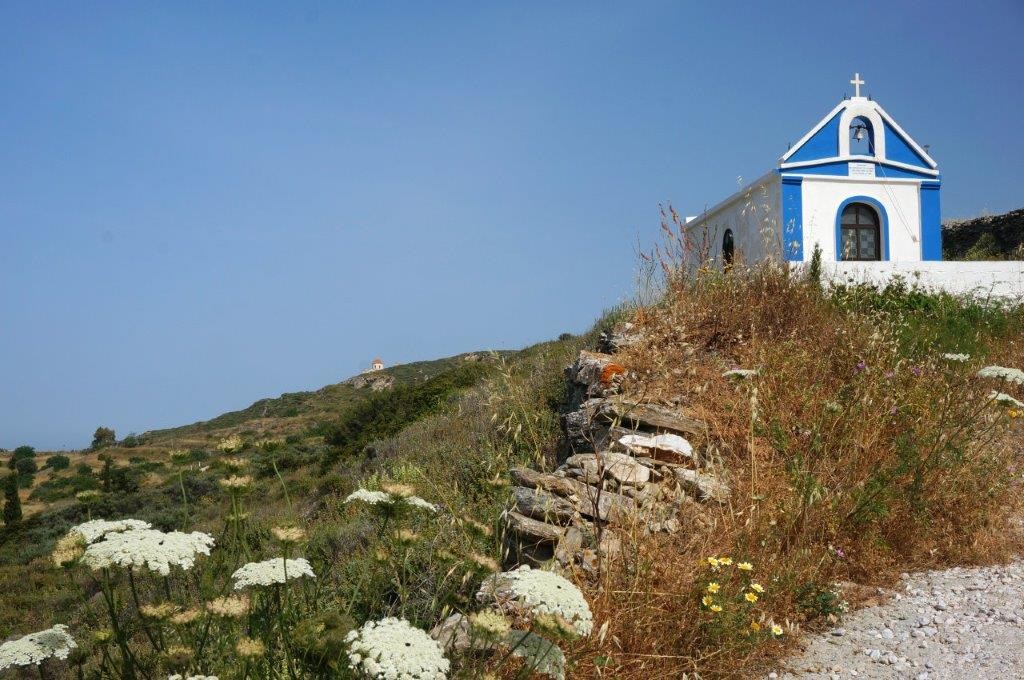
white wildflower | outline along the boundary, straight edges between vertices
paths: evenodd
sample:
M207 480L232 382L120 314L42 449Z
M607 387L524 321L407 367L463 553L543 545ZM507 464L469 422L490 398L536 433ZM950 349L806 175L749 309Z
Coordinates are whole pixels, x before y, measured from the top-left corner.
M27 635L18 639L6 642L0 645L0 671L16 666L38 665L50 657L66 660L71 650L78 646L68 632L68 627L62 624L58 624L49 629Z
M431 638L426 632L412 626L404 619L391 617L376 621L371 621L346 636L345 640L349 647L348 655L351 669L365 677L377 680L446 680L450 665L439 643Z
M134 529L118 533L108 533L102 540L88 546L81 561L95 570L116 566L134 568L143 566L164 576L168 575L172 566L178 566L187 571L192 567L198 554L209 555L215 540L210 535L200 532L185 533L179 532L166 532L150 529Z
M752 378L758 375L758 371L751 369L743 369L738 368L734 369L731 369L723 373L721 377L744 380Z
M1024 409L1024 403L1008 394L996 391L992 391L987 399L1009 408L1019 408Z
M963 363L968 361L970 358L970 354L958 353L946 353L942 355L942 358L948 361Z
M999 366L988 366L981 369L977 375L982 378L994 378L1021 385L1024 385L1024 372L1018 369Z
M310 564L305 558L289 559L285 562L284 558L273 558L264 561L245 564L233 573L232 578L236 581L234 587L237 591L250 586L266 586L285 583L286 581L306 576L315 579L315 575Z
M346 504L353 501L361 501L371 505L391 505L404 504L433 512L437 512L437 507L425 500L415 495L395 495L380 491L373 491L365 489L360 489L350 494L344 501Z
M151 528L151 524L142 520L130 519L110 521L100 519L95 519L72 527L69 533L78 533L84 538L86 543L90 544L102 538L109 533Z
M361 501L373 505L381 503L390 503L392 498L389 494L379 491L372 491L364 489L360 489L350 494L344 501L346 504L353 501Z
M579 589L571 582L557 574L524 565L514 570L493 575L485 579L477 595L477 599L482 602L495 601L500 606L521 610L527 610L535 615L548 614L560 616L570 623L579 636L589 636L593 626L593 618L588 603Z
M411 496L404 499L406 504L432 512L436 512L438 507L417 496Z

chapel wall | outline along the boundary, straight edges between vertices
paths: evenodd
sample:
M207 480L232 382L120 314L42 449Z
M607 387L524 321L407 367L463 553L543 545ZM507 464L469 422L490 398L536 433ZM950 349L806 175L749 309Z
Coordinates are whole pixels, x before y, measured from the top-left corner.
M780 181L776 172L765 177L738 193L726 203L718 206L710 212L689 223L687 228L697 245L706 237L709 247L709 258L721 266L722 260L722 245L726 229L732 229L737 261L754 263L769 257L781 260L780 223Z
M892 180L855 180L839 177L806 175L802 183L803 212L802 216L805 258L809 261L816 243L821 247L823 262L835 262L839 259L836 252L836 220L842 202L854 196L866 196L879 202L885 210L889 236L888 260L892 262L918 262L922 260L920 237L921 229L920 182Z

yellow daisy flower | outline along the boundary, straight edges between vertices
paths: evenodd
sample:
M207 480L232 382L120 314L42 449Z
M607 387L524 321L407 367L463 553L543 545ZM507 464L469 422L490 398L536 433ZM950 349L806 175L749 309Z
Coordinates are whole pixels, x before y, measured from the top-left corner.
M750 629L755 632L757 632L761 630L761 624L755 621L752 621L750 625Z
M709 595L707 595L702 598L702 604L707 607L711 607L714 603L713 598Z
M774 636L781 636L783 633L783 628L777 624L772 623L771 628L771 634Z
M714 594L719 592L720 588L720 584L716 582L710 582L707 587L707 592Z
M719 605L715 604L710 606L709 609L713 612L717 613L722 611L722 607Z
M718 562L722 565L726 565L726 566L734 564L733 563L733 559L727 556L725 557L719 558Z
M749 562L741 562L737 564L737 569L744 571L748 571L748 572L753 570L753 565Z
M748 602L753 603L757 602L758 597L754 592L749 592L744 595L744 597Z
M714 569L716 569L719 565L719 560L715 557L708 557L707 559L707 563Z
M752 590L760 594L765 592L765 589L758 583L752 583L750 586L751 590Z

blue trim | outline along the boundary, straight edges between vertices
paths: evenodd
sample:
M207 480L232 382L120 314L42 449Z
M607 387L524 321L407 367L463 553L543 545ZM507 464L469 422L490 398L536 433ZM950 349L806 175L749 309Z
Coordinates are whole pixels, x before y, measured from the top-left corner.
M816 133L802 145L785 162L796 162L813 160L824 158L834 157L838 155L839 123L842 111L839 111Z
M926 160L915 151L912 148L906 139L897 132L887 121L884 125L884 129L886 152L887 159L921 167L930 167Z
M942 260L942 238L940 204L940 181L927 181L920 184L921 227L921 256L924 261L937 261Z
M781 178L781 192L783 247L784 255L788 261L804 261L804 253L802 219L802 177L783 174Z
M848 162L873 162L876 166L876 178L905 178L929 180L939 179L936 176L890 166L876 159L866 158L859 158L853 161L824 161L818 164L795 168L782 168L782 172L814 175L849 176Z
M841 254L841 220L843 211L850 203L865 203L874 208L879 216L882 244L881 261L888 261L890 257L889 230L889 221L884 207L880 202L873 198L865 196L852 196L843 201L838 208L835 219L835 255L836 261L842 261Z

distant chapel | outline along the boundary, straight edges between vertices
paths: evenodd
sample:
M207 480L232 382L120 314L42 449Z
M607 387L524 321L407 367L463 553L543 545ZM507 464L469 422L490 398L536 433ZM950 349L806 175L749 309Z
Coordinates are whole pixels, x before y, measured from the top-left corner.
M808 261L817 245L825 262L857 261L917 262L941 260L940 175L936 161L877 102L860 94L864 82L857 73L852 81L854 96L839 103L782 156L777 166L760 178L697 217L687 218L686 227L689 234L706 233L708 256L727 265L740 253L748 263L774 255L795 263Z

